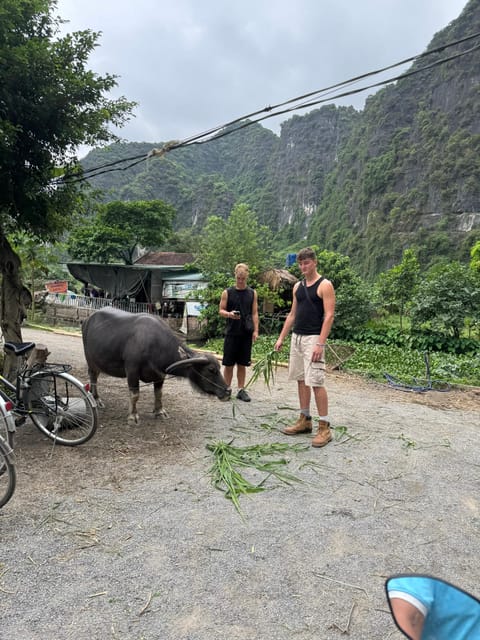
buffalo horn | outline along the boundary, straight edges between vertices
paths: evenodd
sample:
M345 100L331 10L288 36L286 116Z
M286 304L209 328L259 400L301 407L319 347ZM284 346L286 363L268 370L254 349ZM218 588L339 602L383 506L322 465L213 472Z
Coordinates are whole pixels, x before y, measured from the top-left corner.
M193 365L200 364L206 364L210 361L204 356L199 356L197 357L189 358L177 361L167 367L165 371L168 374L174 373L184 368L189 367Z

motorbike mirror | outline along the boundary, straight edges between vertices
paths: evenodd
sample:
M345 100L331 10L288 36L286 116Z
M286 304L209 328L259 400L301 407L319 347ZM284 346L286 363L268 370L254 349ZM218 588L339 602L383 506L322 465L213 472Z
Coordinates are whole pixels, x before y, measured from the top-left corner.
M392 615L397 626L404 635L411 640L473 640L480 637L480 601L469 593L443 580L425 575L410 574L389 577L385 584L387 598Z

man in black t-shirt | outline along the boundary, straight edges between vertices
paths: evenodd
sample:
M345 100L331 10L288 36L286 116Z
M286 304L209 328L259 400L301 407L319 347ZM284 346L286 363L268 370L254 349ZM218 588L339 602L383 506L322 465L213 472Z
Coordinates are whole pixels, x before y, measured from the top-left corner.
M249 402L250 398L245 389L246 369L251 363L252 344L258 337L259 325L257 295L256 291L247 285L248 273L248 266L242 262L235 266L235 285L223 291L219 307L219 314L227 320L222 363L224 367L223 375L228 387L232 384L234 366L237 366L238 399Z

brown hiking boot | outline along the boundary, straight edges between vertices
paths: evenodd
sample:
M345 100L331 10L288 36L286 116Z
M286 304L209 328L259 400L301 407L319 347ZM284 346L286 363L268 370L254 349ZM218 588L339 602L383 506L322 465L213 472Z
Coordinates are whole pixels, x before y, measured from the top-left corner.
M317 433L313 439L311 443L313 447L322 447L332 440L332 435L330 429L330 423L327 421L319 420Z
M300 414L300 416L294 424L283 429L282 432L287 435L295 435L305 433L312 433L312 422L311 418L307 418L304 414Z

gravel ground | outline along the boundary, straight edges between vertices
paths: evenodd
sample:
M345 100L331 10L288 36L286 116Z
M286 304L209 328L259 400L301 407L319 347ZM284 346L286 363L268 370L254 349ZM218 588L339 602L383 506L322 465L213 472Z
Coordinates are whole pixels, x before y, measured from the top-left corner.
M142 389L139 407L143 422L137 426L128 426L126 381L101 376L99 389L106 403L97 435L87 444L75 448L55 447L30 424L19 429L16 450L18 481L14 497L0 513L0 640L221 640L325 640L345 638L376 640L401 638L388 613L383 587L386 577L398 572L423 572L447 579L479 596L480 571L479 390L408 394L338 372L329 374L330 414L337 438L326 447L289 454L288 470L303 481L289 486L267 478L264 492L242 498L243 520L222 493L212 486L209 468L213 461L205 445L213 440L233 441L238 446L270 442L309 443L307 437L287 438L278 429L297 415L296 389L280 368L271 392L259 381L252 387L252 403L223 402L195 394L184 380L171 378L165 382L164 404L170 418L162 421L152 417L153 394L149 388ZM87 379L80 338L24 328L23 338L49 345L51 362L71 362L76 376Z

